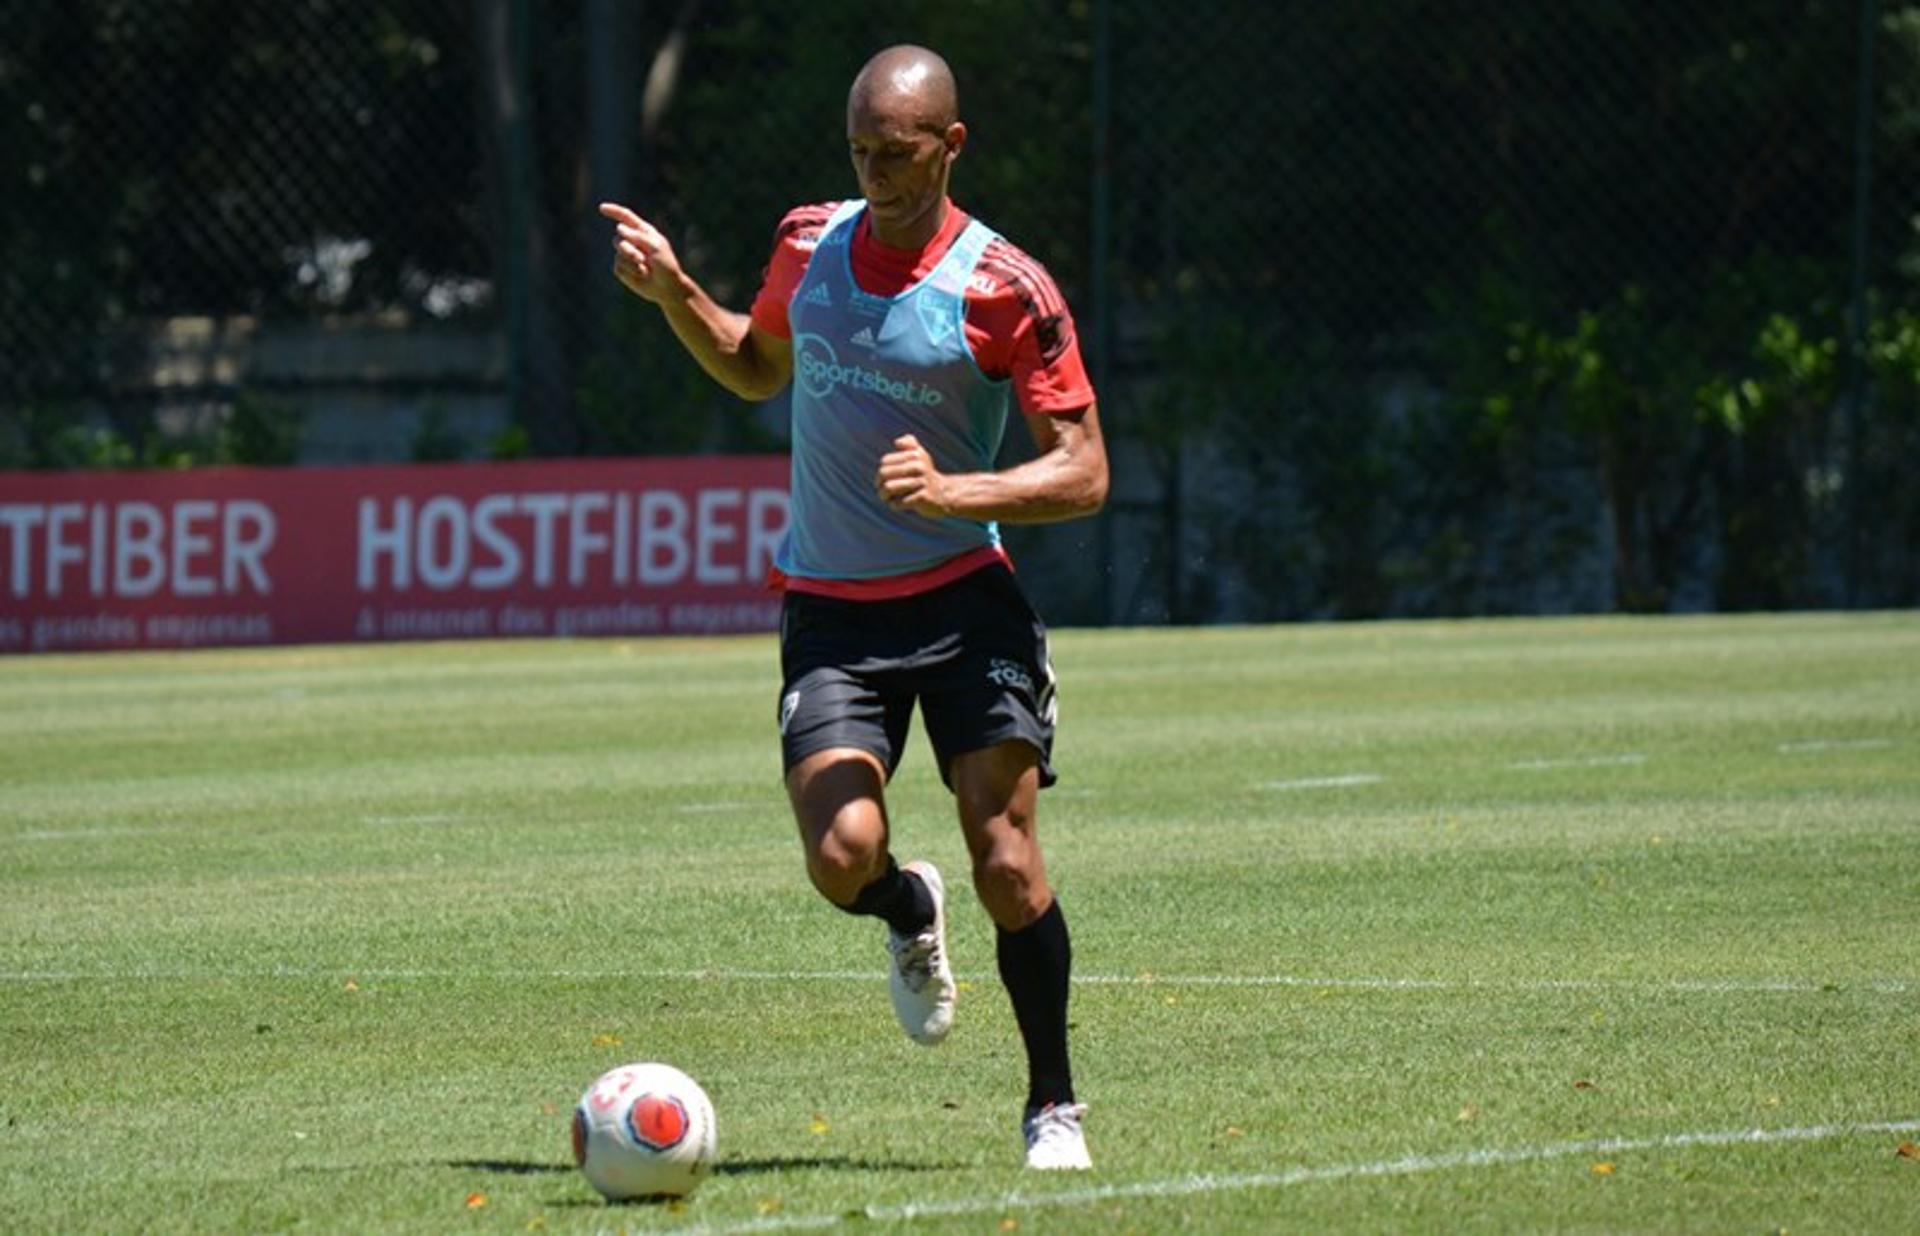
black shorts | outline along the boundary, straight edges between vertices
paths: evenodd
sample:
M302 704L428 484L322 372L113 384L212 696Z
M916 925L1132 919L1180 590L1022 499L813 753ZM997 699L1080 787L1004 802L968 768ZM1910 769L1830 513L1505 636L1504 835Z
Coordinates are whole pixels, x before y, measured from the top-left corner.
M955 756L1013 740L1025 741L1037 751L1042 786L1056 780L1050 763L1055 721L1055 685L1043 626L1008 567L994 564L924 594L894 600L851 601L791 591L785 595L781 623L782 688L778 708L785 769L826 748L848 747L874 754L891 776L902 759L914 704L917 699L943 781L951 785L949 767Z

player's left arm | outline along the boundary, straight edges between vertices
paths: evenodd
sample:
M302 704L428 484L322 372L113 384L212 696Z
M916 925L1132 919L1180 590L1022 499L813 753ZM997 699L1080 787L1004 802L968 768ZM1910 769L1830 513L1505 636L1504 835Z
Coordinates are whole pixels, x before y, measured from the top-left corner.
M876 480L881 496L891 504L930 517L955 517L1016 523L1054 522L1095 514L1105 503L1109 482L1107 458L1095 404L1070 413L1026 413L1025 419L1039 452L1035 457L1005 470L969 473L942 473L924 446L913 435L902 435L882 460Z
M943 474L927 450L911 435L899 438L880 462L875 484L885 501L930 517L957 517L1018 523L1050 522L1089 515L1101 509L1108 493L1108 462L1095 399L1078 347L1070 311L1047 270L1025 253L998 238L986 249L977 272L985 286L978 294L969 286L968 337L984 373L1013 381L1026 425L1038 450L1035 457L1006 470Z

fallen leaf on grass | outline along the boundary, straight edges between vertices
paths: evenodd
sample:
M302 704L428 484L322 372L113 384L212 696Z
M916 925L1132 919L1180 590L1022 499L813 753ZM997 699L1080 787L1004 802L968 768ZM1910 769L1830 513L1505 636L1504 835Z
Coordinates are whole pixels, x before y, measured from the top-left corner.
M762 1217L767 1217L776 1214L782 1209L783 1203L780 1198L763 1198L757 1204L757 1213Z
M1469 1104L1462 1107L1455 1118L1457 1123L1468 1123L1477 1119L1481 1110L1475 1105Z
M1019 1226L1019 1222L1016 1218L1009 1216L1001 1220L999 1224L999 1230L1005 1232L1013 1232L1018 1230Z
M345 981L343 987L343 991L350 994L359 992L360 988L357 982L350 978Z
M592 1041L594 1046L604 1048L620 1046L623 1042L618 1036L610 1033L595 1034Z
M1611 1162L1599 1162L1592 1164L1590 1171L1597 1176L1610 1176L1616 1173L1616 1165Z
M829 1124L823 1115L815 1114L811 1119L809 1128L811 1133L817 1136L824 1136L829 1130Z
M1573 1087L1577 1090L1597 1090L1597 1084L1590 1080L1581 1079L1573 1082Z
M465 1200L465 1207L469 1210L478 1210L488 1205L488 1199L484 1193L476 1192L468 1194Z
M1911 1142L1903 1142L1896 1149L1896 1156L1910 1160L1920 1160L1920 1147Z

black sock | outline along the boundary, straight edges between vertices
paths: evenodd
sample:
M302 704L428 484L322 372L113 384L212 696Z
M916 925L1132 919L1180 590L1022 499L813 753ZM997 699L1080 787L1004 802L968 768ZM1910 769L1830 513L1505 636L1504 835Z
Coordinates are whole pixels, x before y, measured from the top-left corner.
M890 857L886 872L861 889L852 905L840 907L851 914L882 918L896 934L914 935L934 922L934 909L932 896L926 885L915 875L902 871Z
M999 971L1010 998L1027 1053L1029 1065L1028 1110L1074 1101L1068 1050L1068 1005L1071 963L1070 936L1057 898L1041 917L1024 929L1010 932L1002 928L997 930L997 956Z

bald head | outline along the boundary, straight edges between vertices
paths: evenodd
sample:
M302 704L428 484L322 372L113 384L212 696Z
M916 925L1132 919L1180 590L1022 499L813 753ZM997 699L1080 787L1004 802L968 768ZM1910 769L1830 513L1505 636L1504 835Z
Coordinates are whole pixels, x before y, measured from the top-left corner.
M885 49L873 56L856 76L849 93L849 113L863 110L899 116L927 131L939 133L958 121L957 88L950 68L939 54L924 47L902 44Z
M883 243L905 249L919 248L932 238L946 218L946 195L950 172L967 139L966 126L957 119L957 97L952 73L941 56L923 47L902 44L877 53L859 72L849 92L847 118L849 153L865 199L874 237Z

